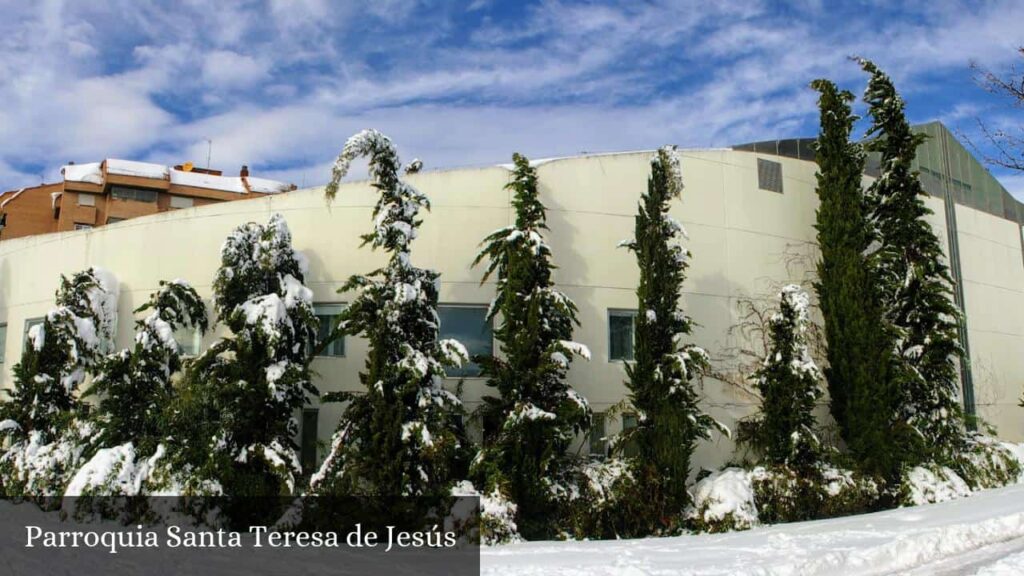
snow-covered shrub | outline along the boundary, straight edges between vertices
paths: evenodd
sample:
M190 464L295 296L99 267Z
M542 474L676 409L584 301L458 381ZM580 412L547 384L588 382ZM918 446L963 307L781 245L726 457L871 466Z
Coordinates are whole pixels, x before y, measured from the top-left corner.
M829 518L869 512L877 508L882 486L874 478L828 464L820 463L817 467L818 476L816 480L819 491L820 503L814 518Z
M820 462L812 468L798 469L783 465L758 466L751 469L729 468L713 473L696 484L694 488L694 503L688 511L688 518L692 527L697 531L718 532L747 529L758 524L769 524L812 520L868 512L876 506L880 494L878 484L871 478Z
M1013 445L1008 445L989 436L974 434L967 438L963 451L955 457L951 467L974 490L999 487L1018 482L1022 473L1022 463L1013 449Z
M558 497L562 511L559 520L560 534L578 539L604 539L626 537L647 533L643 520L651 503L635 499L635 483L632 466L628 460L610 458L602 461L580 460L572 471L572 476L565 482L553 487Z
M933 464L926 464L909 469L903 476L900 487L899 500L902 505L919 505L946 501L969 496L971 492L970 486L953 470L944 466Z
M764 468L758 467L750 471L740 468L732 467L719 471L713 472L698 482L693 488L692 504L686 514L695 530L710 532L722 532L748 529L760 523L754 488L754 479L765 474Z
M464 480L456 483L451 492L454 497L474 497L479 499L479 543L486 546L518 542L522 541L515 521L517 506L503 495L500 488L494 487L488 494L480 494L475 488L471 482Z
M49 436L40 430L34 430L10 445L0 458L0 476L3 482L4 497L14 499L29 499L44 507L50 507L58 504L66 486L83 462L83 455L94 432L91 422L75 420L68 423L55 439L48 441Z

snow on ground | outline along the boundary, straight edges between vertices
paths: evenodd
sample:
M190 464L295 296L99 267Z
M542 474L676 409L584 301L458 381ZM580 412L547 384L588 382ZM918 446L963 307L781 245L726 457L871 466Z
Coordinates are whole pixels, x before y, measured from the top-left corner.
M919 573L939 574L1024 575L1024 484L981 492L959 500L857 516L760 528L742 532L600 542L533 542L486 548L482 554L482 575L600 576L605 575L643 576L648 575L777 575L808 576L825 573L829 576ZM979 561L943 571L928 568L973 554Z

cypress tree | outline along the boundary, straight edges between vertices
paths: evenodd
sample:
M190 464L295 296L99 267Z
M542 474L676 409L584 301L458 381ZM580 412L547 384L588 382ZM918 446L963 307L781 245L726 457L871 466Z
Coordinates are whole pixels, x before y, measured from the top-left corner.
M512 192L516 223L493 232L485 238L473 265L488 260L482 283L493 275L497 276L496 295L487 314L490 320L500 314L500 322L494 333L503 357L478 358L489 384L499 395L485 397L482 412L485 429L485 445L472 471L489 494L496 487L517 505L516 523L522 535L528 539L551 537L556 529L558 485L567 478L570 462L567 451L576 434L590 428L590 410L587 402L565 381L572 357L577 354L589 359L589 351L580 344L571 341L574 328L578 323L575 303L555 288L551 250L542 237L547 228L545 207L538 196L536 171L525 157L515 153L513 175L506 188Z
M878 247L874 255L886 321L893 327L898 365L896 377L900 394L898 420L914 429L919 438L910 449L909 457L916 459L927 457L947 461L963 449L966 437L963 425L963 412L959 400L959 381L954 358L962 354L957 331L960 314L951 297L952 280L938 238L925 218L932 213L922 201L925 193L912 166L917 148L925 139L924 135L914 133L905 117L905 104L890 79L870 61L859 58L858 63L871 77L864 96L872 121L867 149L880 154L881 174L868 190L871 221L877 229Z
M135 347L110 356L104 361L101 372L83 394L100 399L91 415L100 429L92 442L99 447L112 447L131 441L138 455L150 455L167 434L162 417L164 408L170 403L173 395L171 380L173 374L181 371L183 367L180 347L173 337L174 331L181 327L194 327L205 333L208 327L205 305L193 288L183 281L176 280L169 282L161 281L159 290L152 295L147 303L137 309L136 313L151 311L145 318L136 321Z
M702 348L681 341L691 333L692 323L679 304L680 293L691 253L678 242L686 236L683 226L668 214L672 201L679 198L683 187L680 162L674 147L663 147L652 159L647 191L641 198L635 222L635 237L620 244L635 253L640 276L637 292L638 310L635 321L634 362L626 365L628 403L637 416L638 426L624 432L617 444L619 449L627 445L635 446L637 454L631 463L638 490L636 501L643 504L652 514L636 521L647 524L646 531L670 530L689 501L686 484L696 440L709 438L711 428L719 425L711 417L701 412L693 382L708 366L708 356Z
M80 404L74 393L87 374L95 372L104 355L111 349L116 322L118 286L113 276L99 269L91 268L72 275L70 279L63 276L55 299L56 307L49 311L41 323L31 328L21 360L13 367L14 387L9 392L10 400L0 407L0 418L15 423L4 426L4 430L18 430L22 433L38 432L43 442L54 440Z
M809 470L819 459L821 445L814 430L815 422L813 411L822 391L819 384L823 376L810 355L807 338L807 327L809 320L809 298L806 292L797 285L787 285L779 293L779 310L769 319L768 334L771 345L760 368L755 372L756 386L762 397L761 415L745 430L741 429L741 440L746 440L759 450L767 462L790 467L799 470Z
M879 299L874 259L867 253L875 237L861 184L865 158L862 146L849 140L856 117L851 113L850 103L854 97L848 91L839 91L832 82L820 78L811 84L819 93L820 131L816 145L818 206L816 228L821 258L817 265L816 289L825 324L828 366L825 371L830 397L830 410L849 449L865 468L875 473L890 474L897 466L894 442L901 435L892 433L897 424L898 391L892 375L892 336L883 319L882 303Z
M401 506L436 503L447 495L456 476L461 448L457 422L461 401L443 387L444 367L467 359L465 349L455 340L439 341L437 273L411 264L411 244L418 234L420 209L430 207L427 197L400 178L401 164L392 140L375 130L365 130L349 138L335 164L325 195L332 200L353 159L368 156L371 182L380 193L373 211L374 230L362 237L364 243L388 252L388 263L380 270L350 278L340 292L356 292L354 300L342 313L336 332L366 337L369 348L361 381L365 389L361 394L336 393L328 399L348 402L333 439L330 453L310 482L313 493L366 496L371 504L383 506L385 514L394 515ZM399 501L404 497L415 497L417 501Z
M274 214L267 225L250 222L235 229L221 247L221 264L213 284L217 320L227 326L232 334L218 340L188 366L183 389L169 411L175 437L188 439L174 443L174 457L197 470L196 475L214 481L230 499L227 515L237 521L254 512L252 498L290 494L301 471L294 438L299 430L293 414L318 393L311 380L307 356L318 331L312 304L312 292L304 286L305 260L292 246L292 236L282 215Z

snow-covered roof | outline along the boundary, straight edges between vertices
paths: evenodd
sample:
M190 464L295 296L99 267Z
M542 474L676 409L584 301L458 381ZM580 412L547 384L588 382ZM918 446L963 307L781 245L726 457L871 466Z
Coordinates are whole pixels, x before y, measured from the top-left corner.
M93 163L77 164L64 166L62 170L65 181L79 182L95 184L99 185L103 184L103 176L100 162Z
M117 159L106 159L106 174L164 180L176 185L245 194L252 192L271 194L289 191L293 187L287 183L261 178L223 176L198 172L187 172L159 164ZM104 184L103 162L67 165L63 167L64 181L79 182L100 185Z
M169 168L163 165L133 161L114 159L106 159L106 170L108 174L112 174L154 179L167 179Z
M270 194L284 192L291 190L291 185L286 183L262 178L247 177L246 178L250 191Z
M248 193L239 177L227 177L195 172L187 172L172 169L170 172L170 180L172 184L240 193Z

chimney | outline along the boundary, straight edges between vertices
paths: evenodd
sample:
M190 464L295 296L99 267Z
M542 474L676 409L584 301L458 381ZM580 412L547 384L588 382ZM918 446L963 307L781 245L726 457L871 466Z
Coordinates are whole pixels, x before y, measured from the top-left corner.
M240 177L248 177L249 175L249 170L247 165L243 165L241 168L240 173Z

